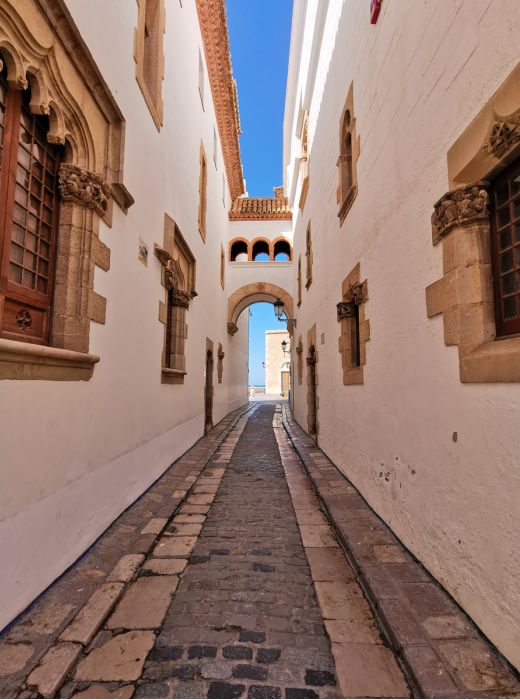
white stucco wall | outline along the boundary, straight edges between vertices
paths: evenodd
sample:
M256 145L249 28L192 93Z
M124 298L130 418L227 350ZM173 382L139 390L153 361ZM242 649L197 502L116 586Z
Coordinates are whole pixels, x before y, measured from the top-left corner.
M126 217L115 205L112 228L101 223L100 237L111 249L110 271L95 270L95 290L108 298L106 325L91 324L91 352L102 357L89 382L1 381L0 402L3 408L1 421L0 556L5 565L0 579L1 629L94 541L99 534L177 458L203 434L206 336L225 349L223 384L218 384L215 368L214 423L247 401L247 314L240 318L240 332L231 338L226 327L228 289L220 287L220 249L228 243L230 195L222 202L223 153L214 167L212 153L215 118L210 87L206 84L204 110L198 92L198 53L202 45L195 3L166 2L164 98L164 125L158 133L135 78L134 37L138 3L126 0L68 0L67 5L126 119L125 183L135 200ZM158 320L159 301L164 299L160 265L153 255L154 243L162 244L165 211L175 220L197 261L197 295L187 312L186 375L184 385L161 385L161 361L164 327ZM207 238L204 244L197 229L199 150L201 138L208 156ZM148 268L137 261L139 238L145 239L150 251Z
M265 392L268 394L281 394L282 390L282 371L289 371L290 351L290 340L289 333L284 330L267 330L265 333ZM282 348L282 341L287 343L285 354Z
M520 668L520 608L518 526L520 519L520 487L518 476L520 445L520 387L516 384L462 384L459 379L457 348L444 346L442 317L426 318L425 287L442 276L441 247L432 247L430 219L434 202L449 188L446 155L449 148L520 59L514 38L520 25L520 5L514 0L478 0L410 2L384 2L377 25L369 23L369 3L312 0L295 4L285 123L285 182L295 212L294 259L305 253L305 229L311 220L313 245L313 281L297 313L296 337L303 335L316 323L318 346L319 444L395 532L455 598L512 663ZM341 282L359 261L362 279L368 279L369 300L364 307L371 329L363 386L343 386L336 304L341 298ZM351 81L354 85L354 110L361 151L357 164L358 196L340 229L336 197L339 120ZM310 186L303 214L298 211L297 125L304 110L309 110ZM296 418L306 427L306 387L294 385ZM322 39L314 32L317 12L325 24ZM315 83L309 89L308 78L316 75ZM296 288L296 271L293 267L293 294Z

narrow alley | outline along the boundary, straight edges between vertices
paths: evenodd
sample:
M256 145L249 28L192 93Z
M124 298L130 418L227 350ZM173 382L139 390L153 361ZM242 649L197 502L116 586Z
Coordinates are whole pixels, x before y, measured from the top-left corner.
M462 696L518 696L520 688L514 676L458 608L396 540L316 446L293 422L286 404L252 403L229 415L174 464L141 498L123 513L110 529L1 636L0 667L9 674L0 681L2 697L151 697L270 698ZM432 653L439 656L432 674ZM335 518L335 511L341 503L342 517ZM329 512L332 528L322 510Z

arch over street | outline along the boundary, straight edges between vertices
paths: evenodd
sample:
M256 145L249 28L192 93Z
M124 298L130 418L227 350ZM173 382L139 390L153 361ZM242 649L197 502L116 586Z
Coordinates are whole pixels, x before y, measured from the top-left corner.
M240 315L244 309L253 304L259 302L274 302L279 298L284 304L285 312L288 319L293 319L294 308L292 296L283 288L274 284L266 282L258 282L244 285L231 294L228 300L228 317L227 322L228 332L232 335L238 330L237 321Z

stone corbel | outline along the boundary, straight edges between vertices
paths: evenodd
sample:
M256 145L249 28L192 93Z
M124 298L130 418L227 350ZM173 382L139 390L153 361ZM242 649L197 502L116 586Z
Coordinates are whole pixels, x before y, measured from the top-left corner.
M432 215L432 238L434 246L455 227L460 227L481 222L489 223L489 197L486 189L489 183L485 181L479 181L448 192L434 204L434 211Z
M228 322L227 325L227 329L228 333L232 336L238 331L238 329L237 325L233 322Z
M77 204L83 206L93 209L102 217L106 214L109 201L111 194L111 189L101 176L78 166L69 164L61 164L59 171L59 188L62 199L68 201L72 201Z
M348 294L351 298L346 301L342 301L337 304L337 320L340 321L345 318L351 318L355 316L355 307L363 303L366 299L365 287L364 283L356 282L349 289Z
M292 336L296 327L296 319L288 319L287 322L287 330L290 336Z

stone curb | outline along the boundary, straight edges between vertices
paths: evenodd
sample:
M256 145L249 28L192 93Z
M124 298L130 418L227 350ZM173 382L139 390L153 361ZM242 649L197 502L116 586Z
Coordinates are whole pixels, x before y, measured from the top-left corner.
M282 424L313 486L322 507L362 587L385 637L392 648L416 697L520 697L520 684L518 675L480 632L453 599L413 556L369 506L355 487L326 456L296 422L288 406L284 405L282 411Z

